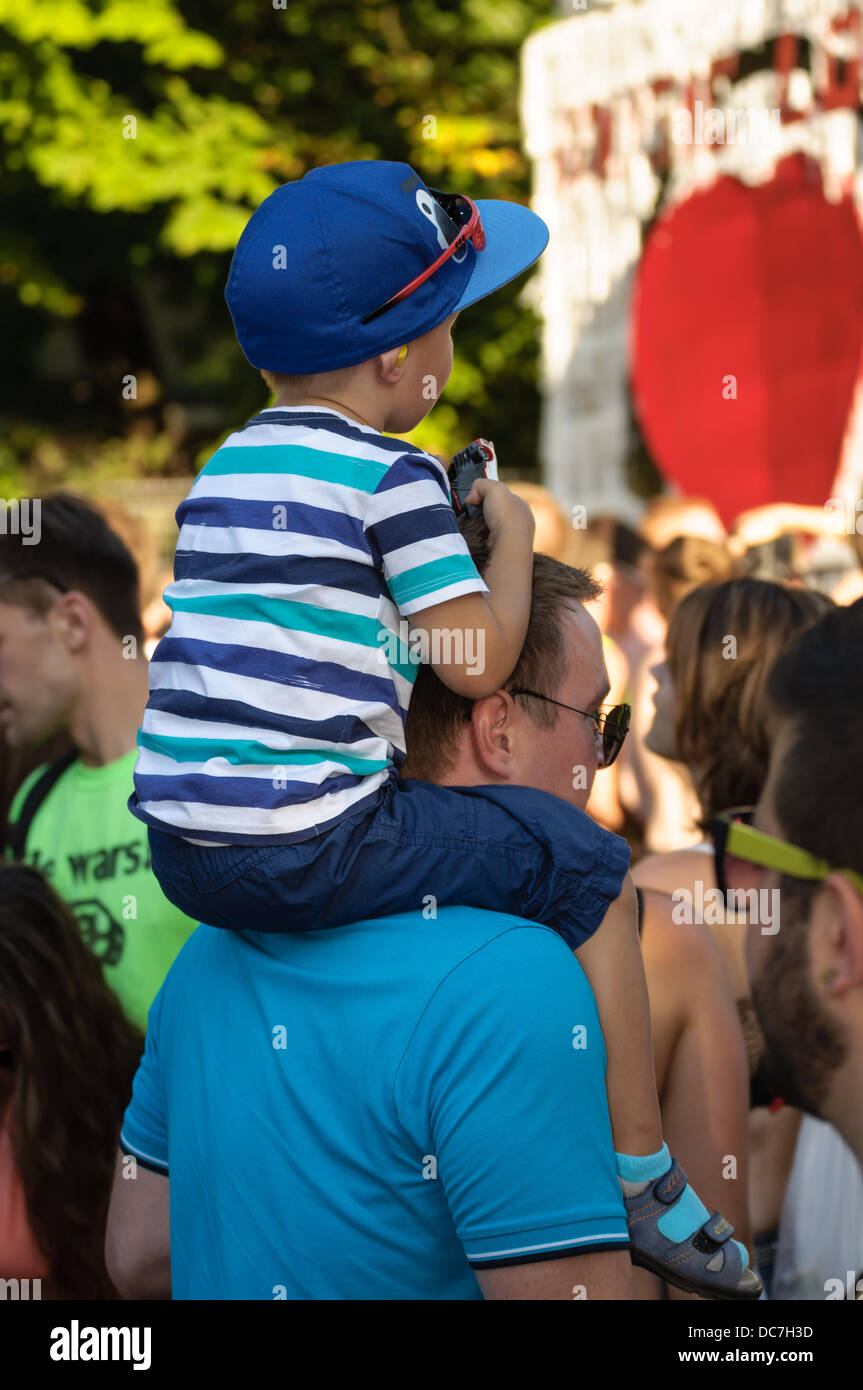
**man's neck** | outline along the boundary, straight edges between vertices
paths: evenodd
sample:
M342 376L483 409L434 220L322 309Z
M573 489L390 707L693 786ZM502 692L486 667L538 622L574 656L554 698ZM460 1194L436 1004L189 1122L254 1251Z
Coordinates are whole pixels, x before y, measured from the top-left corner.
M118 638L106 644L103 650L90 654L80 695L69 723L69 733L79 752L81 762L88 767L104 766L135 750L138 731L147 702L149 689L147 660L140 643L135 659L123 659L121 642Z
M822 1118L833 1124L855 1155L859 1164L863 1169L863 1108L860 1104L860 1097L863 1092L863 1075L853 1067L855 1043L851 1042L849 1049L849 1058L831 1089L829 1106L825 1108Z

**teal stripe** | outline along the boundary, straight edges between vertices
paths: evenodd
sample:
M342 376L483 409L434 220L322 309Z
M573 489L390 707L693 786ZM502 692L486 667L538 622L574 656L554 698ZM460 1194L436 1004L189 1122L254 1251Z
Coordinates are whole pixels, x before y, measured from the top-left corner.
M323 451L294 444L221 447L205 465L199 476L222 476L234 474L272 474L295 475L352 488L369 494L373 493L389 467L388 463Z
M386 654L389 668L396 671L408 682L412 685L416 680L421 662L411 660L410 649L393 630L381 624L377 643ZM396 659L392 659L394 650L398 651ZM387 633L387 641L382 637L383 633Z
M289 751L269 747L257 741L245 740L232 741L221 739L186 739L168 736L156 736L139 729L137 742L140 746L179 762L203 763L219 757L235 765L308 765L328 761L339 764L362 776L385 769L391 764L386 760L366 759L329 748L324 751L310 750Z
M378 619L251 592L249 593L204 595L187 598L164 597L170 609L224 618L267 623L285 629L308 632L320 637L342 640L366 647L377 647Z
M444 557L407 570L400 575L389 578L387 586L394 601L399 605L417 597L424 596L466 579L481 578L474 562L469 555Z

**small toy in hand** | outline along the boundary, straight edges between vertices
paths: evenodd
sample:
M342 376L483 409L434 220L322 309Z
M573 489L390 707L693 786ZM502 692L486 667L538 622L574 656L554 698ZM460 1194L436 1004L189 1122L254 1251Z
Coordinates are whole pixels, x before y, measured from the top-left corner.
M465 507L465 500L476 480L485 476L497 481L497 461L493 445L490 441L479 438L454 455L448 470L452 499L452 505L458 518L465 513L470 517L482 513L481 505L472 504Z

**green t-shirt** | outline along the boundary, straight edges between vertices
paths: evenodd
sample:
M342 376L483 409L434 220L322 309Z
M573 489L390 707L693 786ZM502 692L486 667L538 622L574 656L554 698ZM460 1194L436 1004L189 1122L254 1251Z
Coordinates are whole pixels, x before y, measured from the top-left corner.
M106 981L115 990L129 1018L146 1029L147 1012L181 946L198 925L167 900L150 868L147 827L128 811L127 800L132 791L137 748L126 755L102 767L88 767L78 759L64 771L36 812L26 841L25 862L39 868L76 915L84 939L103 964ZM16 821L27 793L46 765L32 772L15 794L9 816L10 824Z

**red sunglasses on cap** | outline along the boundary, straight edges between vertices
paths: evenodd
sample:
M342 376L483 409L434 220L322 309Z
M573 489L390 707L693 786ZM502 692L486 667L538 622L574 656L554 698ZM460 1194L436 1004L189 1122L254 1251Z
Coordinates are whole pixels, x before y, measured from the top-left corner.
M450 195L434 189L428 189L446 216L449 227L439 220L435 222L448 241L447 247L435 261L404 287L360 320L364 326L407 297L434 274L450 257L470 240L477 252L485 250L486 240L478 207L467 195L454 194Z

